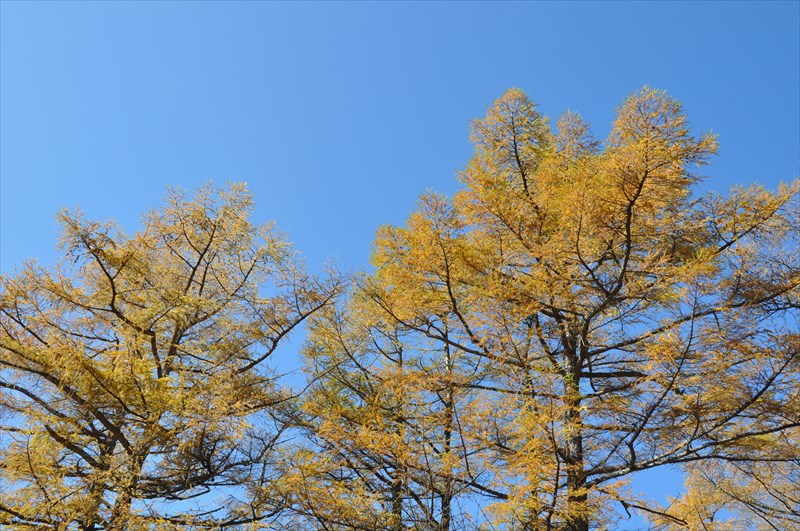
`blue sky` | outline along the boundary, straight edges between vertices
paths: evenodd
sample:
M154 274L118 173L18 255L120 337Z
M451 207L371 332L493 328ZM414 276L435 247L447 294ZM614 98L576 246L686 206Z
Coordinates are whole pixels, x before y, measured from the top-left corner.
M451 192L457 187L454 172L464 166L471 152L467 125L509 86L520 86L553 117L571 108L583 114L601 137L625 95L646 84L664 88L684 103L695 128L719 133L720 153L709 169L708 188L723 190L733 183L762 182L770 186L798 175L800 133L800 3L457 3L235 3L191 2L27 3L2 1L0 16L0 270L6 271L30 256L53 261L57 229L52 217L60 207L79 205L93 217L113 218L134 229L143 210L160 202L167 184L192 188L205 181L247 180L256 198L258 220L276 219L316 269L330 257L350 270L365 266L376 226L402 222L424 189Z
M553 118L569 109L581 112L601 138L607 131L615 109L626 95L646 84L666 89L684 104L694 128L719 134L720 153L706 170L705 188L723 191L734 184L759 182L771 187L800 173L800 2L456 3L65 2L0 2L0 271L9 272L28 257L51 263L55 257L57 230L53 215L62 207L80 205L91 217L115 219L134 230L142 212L159 203L168 185L192 188L208 181L247 181L256 199L255 221L277 220L317 272L328 258L350 271L366 267L376 227L403 221L424 189L449 193L458 188L454 173L465 165L472 149L468 139L469 119L477 117L508 87L520 86ZM661 488L657 479L646 483L653 489Z

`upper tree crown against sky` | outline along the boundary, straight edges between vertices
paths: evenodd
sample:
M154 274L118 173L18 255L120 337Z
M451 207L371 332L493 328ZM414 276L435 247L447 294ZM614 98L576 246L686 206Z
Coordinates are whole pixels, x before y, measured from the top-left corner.
M798 203L799 181L770 192L760 187L736 188L728 196L696 195L697 170L718 148L713 134L691 135L681 105L662 91L646 87L623 101L606 142L598 142L578 114L567 113L552 126L520 89L509 89L472 128L476 152L460 175L464 187L453 198L427 193L404 227L382 227L375 244L374 272L359 279L346 306L316 315L306 356L316 383L305 401L318 454L303 454L296 464L307 496L297 499L303 514L319 528L346 529L342 514L358 528L421 529L507 529L584 531L625 526L619 517L636 511L664 529L786 529L800 525L800 506L794 488L800 478L800 401ZM666 507L629 487L633 473L670 465L682 465L689 476L683 496Z

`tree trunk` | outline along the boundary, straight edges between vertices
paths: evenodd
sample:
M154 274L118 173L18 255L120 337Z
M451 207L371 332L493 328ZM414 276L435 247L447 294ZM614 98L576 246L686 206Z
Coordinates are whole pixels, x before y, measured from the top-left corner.
M111 520L108 529L115 531L123 531L130 518L132 498L130 493L127 489L118 494L112 512Z
M454 389L452 384L448 383L444 405L445 410L444 427L443 456L449 458L452 448L452 436L454 421ZM441 496L441 516L439 524L439 531L450 531L453 493L453 482L450 476L452 472L448 470L448 477L445 478ZM444 349L445 355L448 378L452 376L454 368L453 365L453 358L451 354L449 344L445 343ZM445 320L445 334L447 334L447 324Z
M133 453L131 456L131 463L128 473L128 477L124 484L122 484L112 509L111 520L107 529L110 531L123 531L128 528L129 521L131 520L131 507L134 494L138 486L144 463L150 452L149 444L143 449ZM142 440L149 441L150 430L146 429Z
M402 510L403 506L402 489L402 477L399 469L395 470L396 475L393 479L391 489L392 493L392 497L391 501L392 505L392 510L393 522L392 529L395 531L403 531L403 523Z
M106 491L107 485L107 474L110 468L114 450L116 446L115 442L105 443L99 443L99 454L96 460L99 466L95 469L96 477L92 480L88 489L88 494L85 513L78 523L79 528L83 531L96 531L102 523L101 516L101 509Z
M450 531L453 491L451 478L447 476L441 497L441 516L440 520L439 531ZM452 437L453 409L452 389L448 389L448 400L446 404L446 412L444 436L444 456L448 457L451 451Z
M580 390L580 363L576 354L567 356L567 376L565 382L567 412L565 416L565 426L567 430L566 451L567 499L567 507L566 530L571 531L589 531L589 517L587 509L587 493L585 487L586 481L583 452L581 403Z

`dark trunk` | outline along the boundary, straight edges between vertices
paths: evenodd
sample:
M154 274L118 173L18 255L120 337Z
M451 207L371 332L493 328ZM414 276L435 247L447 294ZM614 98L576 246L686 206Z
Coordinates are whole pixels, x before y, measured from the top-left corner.
M146 426L141 439L142 441L136 450L131 453L130 458L131 462L128 471L128 476L120 486L119 491L112 510L111 520L107 529L110 531L123 531L128 528L128 523L131 518L131 507L133 499L137 491L145 462L152 448L152 435L155 429L153 424Z
M393 522L392 529L395 531L403 531L403 518L402 511L403 507L402 486L402 480L399 469L395 471L396 474L392 481L391 492L392 500L391 498Z
M453 491L452 478L446 477L441 496L441 516L439 528L440 531L450 531ZM448 390L448 401L445 405L445 422L443 455L447 456L451 453L453 416L452 389Z
M566 521L566 530L571 531L589 531L589 516L587 510L587 498L585 468L583 451L582 424L580 388L580 363L576 354L567 357L567 373L565 382L566 406L565 424L567 431L566 449L565 454L567 482L567 505L568 515Z
M106 443L101 442L99 445L99 454L96 460L98 466L95 470L96 476L92 480L89 486L88 491L87 509L78 523L79 528L84 531L97 531L102 523L100 513L107 487L106 480L106 474L110 467L113 454L116 445L114 442Z
M449 383L446 391L444 403L444 409L445 413L444 424L443 456L448 459L452 449L452 433L454 422L454 387ZM439 531L450 531L453 494L453 480L449 477L445 477L441 495L441 516L439 524ZM448 376L451 376L453 372L453 359L450 350L449 345L446 343L444 348L445 352ZM447 325L445 321L445 334L447 334Z

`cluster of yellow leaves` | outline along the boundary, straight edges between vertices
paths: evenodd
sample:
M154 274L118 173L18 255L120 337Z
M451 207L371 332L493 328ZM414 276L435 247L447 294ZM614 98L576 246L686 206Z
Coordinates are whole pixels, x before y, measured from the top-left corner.
M247 218L253 201L242 184L220 190L203 187L192 198L171 190L166 207L146 214L141 231L129 236L112 224L86 221L80 213L62 212L64 263L50 270L31 263L15 276L0 277L0 407L6 418L0 441L0 523L13 528L45 527L97 529L167 529L258 520L276 509L268 501L236 500L219 488L253 481L284 427L277 420L285 396L263 363L286 335L306 317L329 302L338 289L336 279L317 281L306 276L284 238L270 227L254 227ZM200 500L195 504L173 506L179 500Z
M767 433L790 433L797 425L798 346L796 330L800 276L796 203L800 182L780 186L776 193L757 187L733 189L729 197L694 197L695 172L718 148L713 134L692 135L681 105L664 92L646 87L621 104L608 139L601 144L578 115L570 112L558 120L555 132L523 92L512 88L472 125L476 152L459 176L465 187L452 198L427 193L404 227L383 227L378 231L373 258L375 272L358 281L340 319L362 339L342 341L339 325L317 324L306 354L318 390L307 398L311 432L321 438L321 452L348 457L336 465L348 481L364 481L384 509L409 527L445 529L484 525L510 529L567 529L577 531L613 526L625 510L694 527L685 517L633 493L625 484L636 471L667 465L722 462L731 457L757 463L767 458L762 448L747 445ZM357 471L366 461L380 464L368 481ZM783 445L782 459L796 464L797 450ZM446 432L454 445L445 453L441 440ZM447 402L447 415L430 415ZM448 365L446 379L435 367Z

